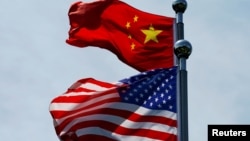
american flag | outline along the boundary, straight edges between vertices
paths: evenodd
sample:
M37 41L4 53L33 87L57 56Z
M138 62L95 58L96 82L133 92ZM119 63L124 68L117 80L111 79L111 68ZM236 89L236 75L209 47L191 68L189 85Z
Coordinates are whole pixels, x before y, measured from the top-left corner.
M177 139L176 97L176 82L177 68L175 67L168 69L157 69L142 73L122 80L117 83L110 83L104 82L91 78L87 78L79 80L75 83L63 94L53 99L49 107L54 123L56 134L63 141L176 141Z

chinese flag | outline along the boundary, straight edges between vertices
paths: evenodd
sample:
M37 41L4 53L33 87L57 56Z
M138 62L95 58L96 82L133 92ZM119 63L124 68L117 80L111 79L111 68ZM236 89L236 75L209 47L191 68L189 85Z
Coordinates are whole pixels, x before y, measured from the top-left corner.
M144 71L157 68L168 68L174 66L173 43L173 28L174 18L157 15L145 12L137 9L119 0L100 0L102 1L90 2L92 3L76 2L70 7L68 15L70 24L69 37L66 41L68 44L79 47L84 47L93 46L106 49L116 54L119 59L128 65L140 71Z

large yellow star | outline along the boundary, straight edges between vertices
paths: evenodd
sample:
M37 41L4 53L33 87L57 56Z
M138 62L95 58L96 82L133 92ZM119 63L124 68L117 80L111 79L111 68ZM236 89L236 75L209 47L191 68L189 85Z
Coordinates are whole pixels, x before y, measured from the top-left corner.
M153 26L151 24L148 30L141 30L146 36L144 42L144 44L151 40L157 43L158 43L158 41L157 36L163 31L161 30L155 30Z

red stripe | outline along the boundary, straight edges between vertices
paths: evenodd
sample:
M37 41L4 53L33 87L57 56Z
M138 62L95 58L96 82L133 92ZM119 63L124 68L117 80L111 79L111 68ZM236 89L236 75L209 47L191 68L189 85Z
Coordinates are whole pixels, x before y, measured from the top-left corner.
M66 93L63 94L65 94L71 92L94 92L97 90L94 90L86 88L82 88L81 86L86 84L87 83L100 86L100 87L109 88L115 87L116 85L106 82L101 81L91 78L84 78L86 79L81 79L76 82L69 88L68 89Z
M64 95L68 93L74 92L78 93L76 92L95 92L95 90L91 90L86 88L84 88L78 87L80 88L68 89L66 93L64 93Z
M77 118L87 116L98 114L101 114L112 115L124 118L125 121L127 119L135 122L154 122L158 124L162 124L174 127L178 126L176 120L173 120L166 117L156 116L146 116L144 115L142 116L138 114L128 111L124 110L120 110L109 108L102 108L100 109L94 110L87 112L82 113L71 117L64 120L61 124L56 127L55 128L58 133L62 131L71 121ZM119 124L118 122L117 124Z
M80 108L76 110L73 109L69 111L64 111L54 110L49 112L51 113L53 118L55 119L59 119L70 115L84 112L84 110L89 110L87 109L92 108L100 105L109 103L116 102L120 100L120 98L116 97L115 98L111 98L107 99L97 102L94 103L89 105L82 108Z
M78 82L83 84L87 82L88 83L90 83L101 86L102 87L110 88L116 86L116 85L106 82L97 80L92 78L87 78L89 79L81 79L76 82Z
M98 127L112 132L115 133L122 135L135 136L146 137L154 139L163 140L170 138L175 138L173 137L177 135L167 133L165 132L158 131L147 129L131 129L119 126L120 125L114 124L110 122L99 120L91 120L93 121L80 122L72 127L70 130L70 131L74 132L78 130L79 129L83 129L89 127ZM92 134L94 134L99 131L94 130Z
M57 97L54 99L53 99L51 103L82 103L84 102L82 101L87 102L87 100L93 100L94 98L98 98L98 97L106 95L110 95L111 93L111 95L115 93L117 96L118 94L116 89L109 89L111 90L107 90L102 92L98 94L89 95L85 95L81 94L83 95L71 96L72 95L67 96L67 94L65 94L62 96ZM80 93L79 91L78 93ZM83 92L84 94L84 91Z

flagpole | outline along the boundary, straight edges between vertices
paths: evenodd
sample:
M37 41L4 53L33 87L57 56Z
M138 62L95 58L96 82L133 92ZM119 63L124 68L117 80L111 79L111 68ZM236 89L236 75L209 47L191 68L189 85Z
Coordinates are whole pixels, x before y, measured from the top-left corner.
M174 47L174 51L176 56L178 59L178 66L179 70L178 77L177 104L177 137L178 141L188 141L188 99L187 78L186 61L191 53L192 51L192 45L186 40L184 40L184 31L183 14L185 11L187 7L187 2L184 0L174 0L172 4L173 9L176 13L176 28L175 32L176 40Z

